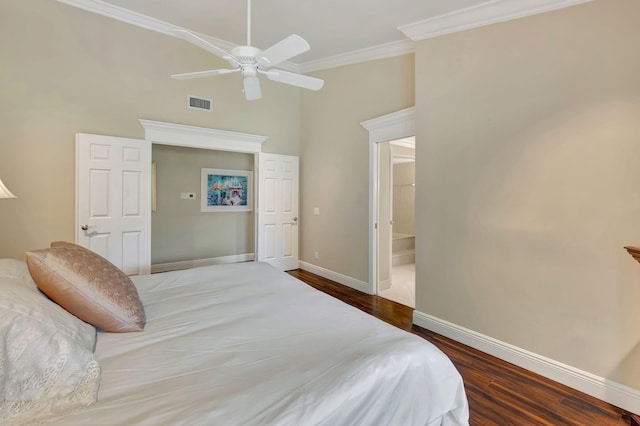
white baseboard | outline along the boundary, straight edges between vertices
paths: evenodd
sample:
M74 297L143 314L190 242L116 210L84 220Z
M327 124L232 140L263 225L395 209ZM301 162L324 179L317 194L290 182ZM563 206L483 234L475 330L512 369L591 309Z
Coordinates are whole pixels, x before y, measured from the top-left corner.
M369 294L369 287L368 283L356 279L309 263L300 261L300 268L304 270L339 283L363 292Z
M379 282L378 287L378 292L379 292L390 289L392 285L392 283L390 279L386 280L384 280Z
M421 312L413 311L413 323L417 325L526 369L633 413L640 413L640 390L635 389L570 366L498 340Z
M186 269L203 266L207 266L219 264L237 263L241 262L252 261L254 260L254 253L246 253L248 254L243 254L201 259L155 264L151 266L151 273L155 273Z

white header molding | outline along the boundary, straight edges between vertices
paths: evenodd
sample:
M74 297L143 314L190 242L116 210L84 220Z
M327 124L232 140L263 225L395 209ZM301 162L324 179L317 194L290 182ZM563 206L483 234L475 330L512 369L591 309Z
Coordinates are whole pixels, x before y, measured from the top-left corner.
M269 137L207 128L206 128L140 119L139 121L145 130L145 139L153 143L158 144L205 149L240 152L251 153L260 153L262 145Z

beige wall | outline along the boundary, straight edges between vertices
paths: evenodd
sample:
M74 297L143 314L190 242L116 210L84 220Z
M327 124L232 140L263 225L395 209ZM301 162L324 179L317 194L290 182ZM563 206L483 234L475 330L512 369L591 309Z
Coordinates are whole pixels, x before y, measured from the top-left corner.
M235 75L188 81L177 81L169 78L170 74L228 66L225 62L181 40L110 19L50 0L0 1L0 41L2 54L0 72L0 177L19 198L15 200L0 200L0 257L24 258L24 251L47 246L51 240L74 240L75 132L84 132L138 138L144 138L144 132L137 120L141 118L264 135L270 137L263 147L266 152L299 155L301 94L299 89L263 80L263 100L246 102L241 91L241 80ZM196 95L213 99L214 111L210 113L187 109L187 95Z
M417 298L417 310L640 390L640 266L623 249L623 245L640 245L640 190L640 57L638 53L640 2L633 0L598 0L578 6L420 42L416 54L417 172Z
M157 173L157 211L152 213L152 250L151 255L152 265L163 263L253 253L255 225L253 212L201 212L201 168L209 168L254 171L254 154L194 149L160 145L153 145L153 159L156 163ZM196 199L182 200L179 195L184 192L196 194Z
M360 126L359 122L413 106L414 102L414 66L413 55L398 57L342 67L315 73L315 76L325 79L325 86L320 92L304 92L303 97L303 130L301 160L301 260L362 281L368 281L368 132ZM320 207L320 216L313 216L314 207ZM319 251L320 259L314 260L314 251Z

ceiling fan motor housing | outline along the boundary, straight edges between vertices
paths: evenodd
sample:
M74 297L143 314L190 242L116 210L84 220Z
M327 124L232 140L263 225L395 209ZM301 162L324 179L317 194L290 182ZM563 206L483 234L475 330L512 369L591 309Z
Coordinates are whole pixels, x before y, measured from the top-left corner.
M260 54L261 50L255 47L251 46L236 46L231 50L231 54L242 64L256 64L256 56Z

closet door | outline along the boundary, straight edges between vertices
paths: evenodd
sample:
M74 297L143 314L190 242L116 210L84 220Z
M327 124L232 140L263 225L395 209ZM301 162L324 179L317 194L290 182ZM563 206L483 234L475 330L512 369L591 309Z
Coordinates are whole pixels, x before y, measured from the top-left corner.
M298 157L272 154L260 153L258 157L258 220L257 245L258 261L267 262L282 270L290 270L299 268L298 249L298 219L299 161Z
M90 249L106 258L129 275L146 274L150 273L151 249L151 145L149 141L79 133L76 138L76 243Z

